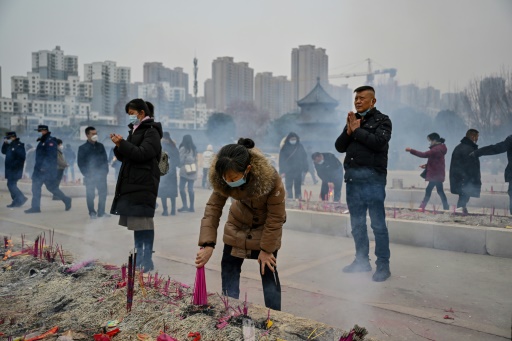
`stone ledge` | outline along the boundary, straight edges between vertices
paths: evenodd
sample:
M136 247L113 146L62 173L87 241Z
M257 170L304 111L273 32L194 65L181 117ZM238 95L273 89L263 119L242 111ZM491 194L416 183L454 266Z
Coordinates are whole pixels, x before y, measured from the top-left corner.
M512 258L512 230L502 228L469 226L461 225L398 219L386 219L390 235L390 241L394 243L452 251L479 254L487 254L500 257ZM287 221L284 228L291 230L346 237L351 237L350 219L348 214L344 215L328 213L287 209ZM367 222L368 231L371 231L370 222L368 217ZM369 240L374 240L373 233L369 232Z

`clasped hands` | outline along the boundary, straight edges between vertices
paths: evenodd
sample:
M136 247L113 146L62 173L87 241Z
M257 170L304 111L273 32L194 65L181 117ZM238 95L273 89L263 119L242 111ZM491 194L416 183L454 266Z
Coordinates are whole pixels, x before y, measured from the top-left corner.
M347 126L347 134L350 135L357 129L360 128L361 123L361 119L357 119L354 112L352 111L350 111L347 116L346 124Z

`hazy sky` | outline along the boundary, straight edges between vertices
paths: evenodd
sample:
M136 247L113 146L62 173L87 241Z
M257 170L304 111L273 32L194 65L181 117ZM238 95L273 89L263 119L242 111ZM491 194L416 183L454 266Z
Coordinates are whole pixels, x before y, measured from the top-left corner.
M247 61L256 73L268 71L290 77L291 49L299 45L310 44L325 48L329 57L329 74L366 70L365 58L373 58L377 63L374 68L393 67L398 69L397 80L402 84L413 82L421 86L431 85L445 91L461 88L472 78L498 72L502 67L512 69L512 0L324 0L205 0L185 1L171 0L145 1L123 0L110 1L98 0L0 0L0 65L2 69L3 96L10 97L10 76L24 75L31 69L31 52L60 46L66 54L79 56L79 75L83 78L83 63L112 60L120 66L129 66L132 70L132 81L142 81L142 63L149 61L161 61L168 67L183 66L192 79L192 60L195 54L199 60L199 95L203 94L203 81L211 76L211 61L220 56L233 56L236 61ZM349 84L355 86L364 83L364 77L350 79Z

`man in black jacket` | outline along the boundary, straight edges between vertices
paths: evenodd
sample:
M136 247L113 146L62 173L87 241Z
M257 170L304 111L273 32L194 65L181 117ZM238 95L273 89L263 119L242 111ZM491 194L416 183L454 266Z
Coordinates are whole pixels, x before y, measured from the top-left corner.
M105 207L107 192L107 186L108 164L107 154L103 144L97 141L98 137L96 129L90 126L85 129L87 140L78 150L77 163L80 170L84 177L84 183L86 187L86 199L90 218L95 219L98 217L111 216L105 213ZM96 211L94 207L95 190L97 189L98 193L98 210Z
M508 163L504 173L505 181L509 183L508 193L509 197L509 207L511 215L512 213L512 135L509 135L505 140L501 142L496 144L483 147L471 153L470 156L481 157L479 156L500 154L506 152L507 152Z
M463 214L467 214L468 212L466 206L470 199L470 197L480 197L481 187L481 176L479 159L471 156L470 153L477 151L478 147L476 143L479 137L479 132L474 129L469 129L459 145L456 146L453 151L450 166L450 193L460 195L456 207L461 209Z
M17 136L15 132L7 132L1 150L2 154L6 154L5 163L5 177L7 180L7 186L11 195L12 203L6 206L10 208L15 207L20 207L28 200L19 189L17 185L18 180L22 178L26 154L24 145Z
M369 260L369 242L366 221L366 213L368 210L371 220L371 227L374 233L376 246L375 251L377 269L373 276L373 280L377 282L385 281L391 275L389 265L390 256L388 231L385 220L385 211L384 207L389 141L391 137L392 125L389 117L383 114L374 107L376 102L375 91L372 86L363 86L354 90L355 96L354 102L357 113L349 112L344 130L336 141L335 146L338 152L347 154L344 161L347 203L350 213L352 232L356 249L356 255L353 263L343 268L343 272L366 272L372 270Z
M311 157L314 163L317 174L322 181L320 196L321 200L328 200L329 190L329 183L333 183L334 187L334 202L340 202L343 179L343 168L341 163L335 155L331 153L324 153L316 152L311 155Z

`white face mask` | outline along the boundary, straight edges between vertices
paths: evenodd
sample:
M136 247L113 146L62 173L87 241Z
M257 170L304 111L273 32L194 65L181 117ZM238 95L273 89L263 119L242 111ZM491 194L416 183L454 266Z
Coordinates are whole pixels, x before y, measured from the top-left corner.
M90 139L92 140L90 141L96 142L98 140L98 136L97 135L93 135Z
M58 146L58 149L61 151L63 151L64 147L61 145L62 146Z
M294 145L298 142L297 141L296 139L292 139L288 141L290 142L290 144Z

